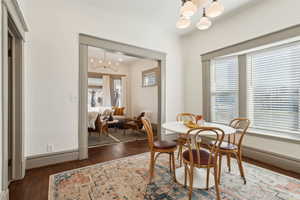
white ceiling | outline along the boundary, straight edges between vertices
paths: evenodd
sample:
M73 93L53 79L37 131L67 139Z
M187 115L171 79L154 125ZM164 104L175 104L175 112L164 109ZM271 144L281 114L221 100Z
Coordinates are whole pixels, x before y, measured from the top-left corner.
M89 59L95 58L93 59L99 59L103 60L104 58L104 51L106 56L106 61L110 61L114 63L118 62L124 62L122 63L135 61L141 59L139 58L133 57L125 55L120 52L109 52L104 50L104 49L92 47L89 47L88 49L88 53ZM120 60L121 58L121 61Z
M138 20L143 20L145 23L156 24L166 29L177 33L182 34L193 31L196 23L200 18L202 14L202 9L200 9L196 15L192 19L193 23L189 29L181 30L176 29L175 25L177 20L179 16L179 11L181 4L181 0L105 0L86 0L84 1L92 6L98 6L100 11L117 13L121 17L125 15L130 16ZM234 11L242 6L244 6L251 2L256 0L218 0L224 5L225 9L223 16L229 13ZM213 0L209 0L210 2ZM222 16L218 17L221 18Z

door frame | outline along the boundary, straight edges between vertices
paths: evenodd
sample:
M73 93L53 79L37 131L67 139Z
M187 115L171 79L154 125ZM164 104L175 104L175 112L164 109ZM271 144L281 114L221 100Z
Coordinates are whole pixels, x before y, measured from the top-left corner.
M1 53L1 111L2 145L2 187L0 192L4 192L4 195L7 195L9 182L8 177L8 108L9 104L8 99L8 37L8 31L13 34L14 39L13 44L13 55L15 58L13 61L13 100L13 112L12 149L13 155L12 166L12 180L22 179L25 174L24 136L24 111L25 107L24 100L24 48L25 32L29 31L18 3L16 0L1 0L1 32L2 30Z
M88 116L87 103L88 76L88 47L95 47L115 52L121 52L127 55L145 59L150 59L158 61L159 65L158 94L158 137L161 137L161 124L165 122L166 118L166 57L166 53L122 43L100 38L92 36L85 34L79 34L79 106L78 129L78 134L79 158L80 160L88 158L88 125L87 120Z

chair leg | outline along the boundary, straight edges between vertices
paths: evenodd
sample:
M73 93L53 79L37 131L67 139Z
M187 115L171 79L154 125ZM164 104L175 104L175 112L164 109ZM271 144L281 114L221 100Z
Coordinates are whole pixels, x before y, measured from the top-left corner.
M171 174L172 172L172 157L170 152L169 154L169 168Z
M183 159L182 155L182 151L181 149L180 162L180 168L182 165Z
M231 154L229 153L226 154L227 158L227 166L230 173L231 171Z
M155 159L154 161L155 152L151 152L150 164L149 175L149 183L151 183L153 177L154 171Z
M219 160L218 173L218 183L220 184L221 175L222 163L222 153L219 153Z
M172 168L173 174L174 182L177 183L176 177L176 173L175 168L176 170L175 161L175 155L174 154L176 153L172 152L171 156L172 154Z
M189 173L190 174L189 177L189 182L190 180L189 185L190 183L189 188L189 200L191 200L192 196L193 188L193 177L194 167L191 166Z
M214 169L214 176L215 184L216 196L217 200L218 200L222 199L220 198L219 183L219 177L217 177L221 174L218 173L218 166L216 165Z
M242 162L242 157L240 152L236 153L234 153L235 156L237 160L240 172L240 174L244 181L244 184L246 184L246 180L243 167Z
M209 183L210 173L210 169L208 166L207 171L206 184L206 190L210 189L209 188Z
M184 164L185 171L184 180L184 187L188 186L187 185L187 174L188 176L187 170L187 166L188 165Z
M179 160L180 154L182 147L179 143L178 147L179 145L178 149L177 160Z
M182 165L182 153L183 147L180 143L178 152L177 156L177 160L180 160L180 168Z

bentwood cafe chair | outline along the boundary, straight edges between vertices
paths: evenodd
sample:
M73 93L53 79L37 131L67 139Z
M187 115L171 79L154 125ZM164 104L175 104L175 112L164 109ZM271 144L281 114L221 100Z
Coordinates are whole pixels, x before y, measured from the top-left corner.
M230 172L231 170L231 157L233 154L237 161L239 168L241 177L243 178L244 182L244 184L246 184L246 180L242 162L242 144L244 137L247 132L248 128L250 124L250 120L246 118L237 118L232 120L228 125L237 130L237 133L232 135L228 135L228 136L227 140L222 143L220 147L219 154L220 152L219 161L219 166L220 164L219 170L219 174L220 174L218 182L220 183L221 171L222 160L222 156L225 155L227 158L227 165Z
M150 162L149 179L149 183L151 183L154 173L155 163L159 155L165 153L169 155L169 163L170 171L173 176L175 182L176 182L175 169L175 159L174 155L177 148L177 143L173 141L154 140L153 130L150 121L146 119L142 119L143 124L147 133L148 139L148 144L150 149L151 157Z
M178 149L177 160L180 160L180 168L182 165L182 153L183 149L185 146L187 142L187 139L186 134L179 134L178 138L177 139L177 143L179 148ZM194 114L188 113L179 113L176 118L177 122L191 121L196 122L196 116Z
M216 195L216 199L220 200L220 193L218 181L219 180L218 175L219 177L218 170L218 153L221 145L224 138L224 131L218 128L212 127L202 127L200 128L192 129L188 131L187 136L188 138L192 138L187 140L187 146L188 150L184 151L182 154L185 171L185 177L184 186L188 185L187 184L187 176L189 179L189 200L191 200L192 196L194 176L194 168L202 168L206 169L207 174L206 175L206 188L208 191L209 185L209 181L210 169L214 169L214 175ZM211 149L205 149L200 143L201 137L205 135L205 137L209 131L210 135L215 137L214 141L211 145Z

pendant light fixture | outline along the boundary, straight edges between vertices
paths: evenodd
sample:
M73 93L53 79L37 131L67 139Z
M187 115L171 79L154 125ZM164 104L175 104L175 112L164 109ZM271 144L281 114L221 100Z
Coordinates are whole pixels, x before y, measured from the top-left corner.
M211 19L221 15L224 11L224 7L220 2L220 0L181 0L182 1L182 5L180 9L180 17L178 21L176 23L176 27L179 29L183 29L188 28L191 24L191 17L197 12L198 8L203 8L203 15L199 21L196 25L196 27L200 30L205 30L211 27L212 24ZM212 4L207 3L210 1L211 3Z
M212 18L219 16L224 12L224 6L218 1L220 0L213 0L213 1L211 5L207 10L207 15Z
M206 15L206 11L204 7L203 9L203 15L199 22L197 24L197 28L200 30L205 30L209 28L211 28L209 27L213 24L212 23L208 17Z
M190 0L182 0L183 5L182 6L180 10L180 14L186 18L190 18L191 17L195 14L197 10L197 6Z
M179 29L184 29L190 26L191 22L190 19L183 16L182 15L178 21L177 20L176 27Z

